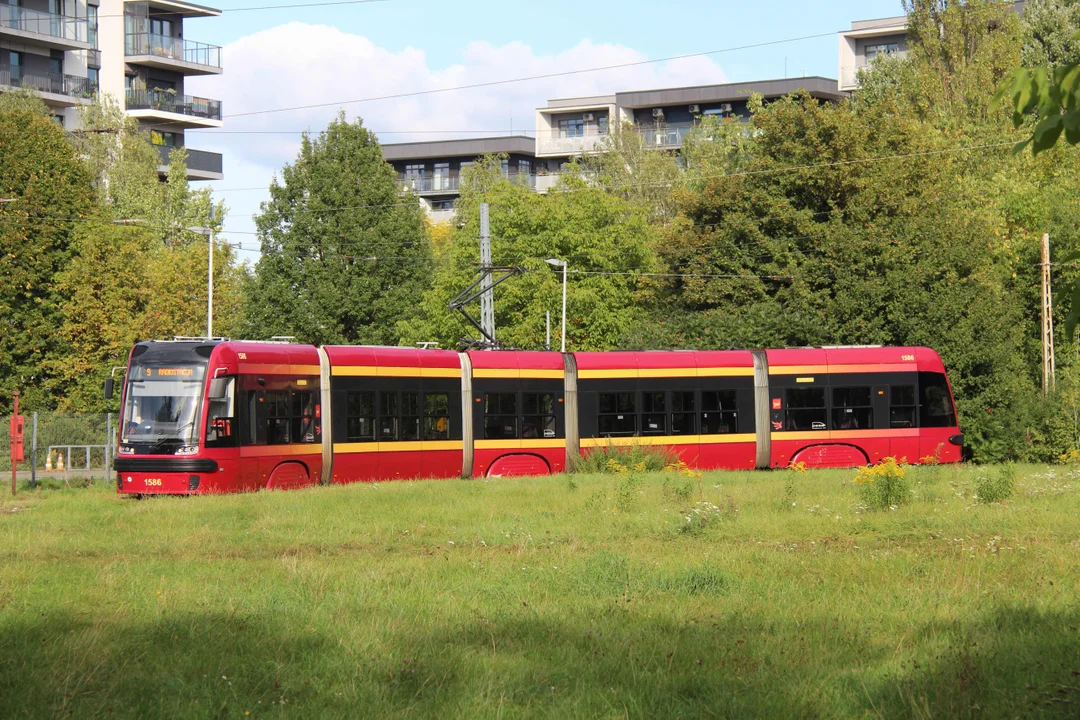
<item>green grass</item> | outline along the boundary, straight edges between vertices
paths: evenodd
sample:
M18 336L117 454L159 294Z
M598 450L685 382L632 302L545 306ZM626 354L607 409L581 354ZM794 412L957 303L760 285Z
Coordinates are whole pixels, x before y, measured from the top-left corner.
M859 511L853 471L709 473L697 479L663 473L465 481L405 482L223 497L121 500L104 487L48 490L0 503L0 717L625 717L648 718L1076 717L1080 712L1080 469L1016 467L1014 495L1004 503L976 502L976 482L994 469L939 467L908 470L914 497L895 511Z

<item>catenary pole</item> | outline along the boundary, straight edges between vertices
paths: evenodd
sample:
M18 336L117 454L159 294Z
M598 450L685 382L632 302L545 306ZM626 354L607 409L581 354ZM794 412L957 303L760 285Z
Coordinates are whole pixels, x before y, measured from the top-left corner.
M481 305L480 324L491 342L495 342L495 329L492 282L491 272L492 262L489 211L489 206L486 202L481 204L480 213L480 265L482 294L480 298Z
M1043 389L1046 394L1054 389L1055 381L1055 360L1052 307L1051 275L1049 234L1045 232L1042 236L1041 249L1041 271L1042 280L1041 327L1043 360L1042 364L1043 376Z

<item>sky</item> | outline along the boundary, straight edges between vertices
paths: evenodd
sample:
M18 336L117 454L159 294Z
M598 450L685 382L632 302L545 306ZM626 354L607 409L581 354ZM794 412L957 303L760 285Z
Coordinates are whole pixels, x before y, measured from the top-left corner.
M296 158L302 131L318 132L342 110L350 120L360 116L384 143L533 132L536 109L550 99L631 90L819 75L837 77L837 34L853 21L902 15L900 0L767 1L763 2L627 0L587 3L558 0L536 3L482 0L373 0L361 4L245 11L240 8L308 2L312 0L198 0L223 10L222 17L184 20L185 39L223 46L223 75L187 78L185 93L223 101L224 128L185 131L189 148L223 153L224 180L208 183L228 207L222 239L241 245L239 258L255 262L259 257L253 219L276 171ZM720 50L725 52L637 66L405 98L349 103L360 99ZM325 103L328 107L251 115L243 113Z

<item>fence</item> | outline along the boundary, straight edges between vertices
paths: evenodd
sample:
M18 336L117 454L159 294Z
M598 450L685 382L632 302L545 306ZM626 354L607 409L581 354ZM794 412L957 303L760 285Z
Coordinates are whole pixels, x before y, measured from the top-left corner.
M20 479L28 479L32 484L46 477L83 476L103 477L110 472L116 439L115 431L117 416L113 414L86 414L70 415L51 413L27 413L25 425L25 461L17 464ZM0 434L0 472L11 473L10 438L6 431ZM57 470L58 454L63 457L63 470Z

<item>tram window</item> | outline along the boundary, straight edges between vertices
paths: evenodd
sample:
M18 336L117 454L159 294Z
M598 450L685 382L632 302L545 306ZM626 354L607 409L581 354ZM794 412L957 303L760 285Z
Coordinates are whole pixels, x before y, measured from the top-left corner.
M292 392L292 403L290 422L290 435L292 442L303 443L315 443L319 438L317 427L319 419L315 417L315 394L309 391Z
M349 392L346 397L347 415L347 441L352 442L372 442L376 440L375 433L375 393L371 391L362 391L360 392Z
M598 429L601 436L622 436L635 435L637 431L636 398L636 393L599 393Z
M868 429L873 427L873 413L871 401L871 387L856 387L854 388L833 388L832 425L833 429Z
M692 435L696 433L694 392L675 391L671 396L671 435Z
M666 392L643 392L642 397L642 407L643 411L642 422L642 435L666 435Z
M420 440L420 394L416 392L401 392L401 417L400 434L401 440L410 441Z
M916 397L914 385L890 386L890 428L911 428L916 427Z
M701 433L705 435L724 434L737 432L737 425L738 415L736 407L736 390L725 390L721 391L702 391Z
M956 421L951 397L945 376L939 373L925 372L919 372L919 379L921 394L921 400L920 427L952 427L956 425Z
M290 440L289 396L287 391L267 391L265 395L264 411L266 420L266 441L268 445L288 444Z
M557 434L555 408L555 397L553 393L526 393L522 395L523 407L522 438L555 438Z
M487 393L484 397L484 408L485 412L484 425L484 437L488 439L512 439L518 437L518 420L517 397L516 393Z
M237 416L235 404L235 377L224 378L225 389L224 396L210 399L207 416L206 431L206 447L235 447L239 438L239 430L237 426Z
M449 395L445 393L424 393L424 440L444 440L449 438L450 434Z
M254 445L259 443L260 439L260 430L265 426L260 423L260 411L261 405L258 391L254 390L248 390L246 396L246 406L244 409L244 415L242 419L242 425L244 434L243 439L243 444L248 445Z
M785 429L791 431L815 431L827 429L827 416L825 388L787 388L786 393L786 424Z
M399 425L399 397L397 392L379 392L378 441L398 441Z

